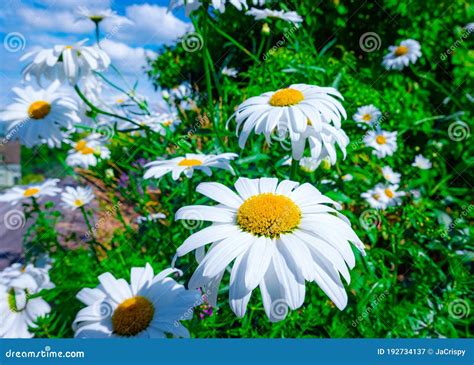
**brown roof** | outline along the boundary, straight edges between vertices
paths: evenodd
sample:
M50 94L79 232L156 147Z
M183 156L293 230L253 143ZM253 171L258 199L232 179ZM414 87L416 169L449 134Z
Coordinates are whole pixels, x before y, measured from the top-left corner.
M3 143L3 141L0 141L0 161L1 163L12 164L20 164L21 154L21 150L19 141L10 141L6 143Z

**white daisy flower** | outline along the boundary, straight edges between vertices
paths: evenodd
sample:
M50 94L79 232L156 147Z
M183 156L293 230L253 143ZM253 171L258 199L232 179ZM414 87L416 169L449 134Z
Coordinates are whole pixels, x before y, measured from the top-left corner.
M235 114L237 125L237 133L240 129L239 146L243 148L252 130L257 134L264 134L269 144L272 133L276 131L280 137L289 135L292 143L292 154L294 159L299 160L303 155L306 139L315 145L312 149L312 157L319 158L322 144L326 149L330 144L328 154L334 157L334 140L344 146L344 141L347 137L341 128L341 118L347 118L345 110L337 98L343 98L336 89L328 87L320 87L302 84L296 84L274 92L268 92L256 97L251 97L240 105Z
M251 8L250 10L246 12L246 15L254 16L255 20L260 20L268 18L275 18L283 20L289 22L293 23L296 25L303 22L303 18L294 11L286 12L282 10L260 9L255 8Z
M405 67L409 65L409 63L415 63L421 56L421 47L419 42L412 39L408 39L401 42L399 46L389 46L389 52L386 56L385 54L382 64L387 70L393 69L396 70L401 70Z
M177 180L183 172L187 178L191 178L195 170L203 171L207 176L211 176L212 174L211 168L217 168L229 171L233 174L235 174L229 162L239 156L234 153L224 153L216 155L192 154L187 154L183 157L178 157L168 160L160 160L148 163L145 167L149 169L145 172L144 179L155 178L160 178L171 171L173 180Z
M166 269L155 276L153 270L148 263L145 267L135 267L131 269L131 283L129 284L123 279L117 279L110 273L104 273L98 277L100 285L92 289L81 289L76 298L88 306L79 311L73 323L76 338L136 337L141 338L166 338L166 334L170 334L176 337L189 337L189 332L179 321L188 320L193 317L193 308L200 305L202 301L199 291L195 290L187 290L181 285L167 276L179 271L175 269Z
M401 175L402 174L394 172L392 168L389 166L384 166L382 169L382 174L385 180L392 184L399 184Z
M320 161L327 160L330 166L335 164L337 160L336 145L338 145L343 154L343 160L346 156L346 148L349 143L349 139L343 129L333 127L332 125L327 124L323 124L322 131L318 132L312 125L309 125L305 132L301 136L298 140L292 140L293 155L297 157L304 152L306 141L308 141L312 158L319 159Z
M202 0L170 0L168 9L173 10L177 8L185 6L185 12L187 17L193 11L198 9L202 4ZM240 11L243 9L247 9L247 5L246 0L211 0L209 4L221 13L225 12L226 3L230 3Z
M389 206L395 206L401 204L401 197L406 196L405 192L398 191L399 186L395 184L391 185L377 184L374 188L365 193L361 194L361 197L365 199L369 204L372 208L384 210Z
M391 132L381 130L377 131L370 131L365 135L364 140L365 145L374 149L373 152L378 158L382 158L387 156L391 156L397 149L397 132Z
M135 222L138 224L142 224L146 222L155 222L161 219L165 219L166 217L166 215L162 213L155 213L147 216L140 216L135 219Z
M432 166L432 165L431 161L423 156L423 155L420 154L416 156L415 155L415 159L413 163L412 162L412 166L424 170L430 169Z
M341 175L341 179L344 181L351 181L355 178L352 177L354 176L350 174L346 174L342 176Z
M90 166L96 166L99 160L108 159L110 156L110 150L104 146L103 142L98 139L98 136L92 135L87 138L71 144L73 148L69 150L66 162L68 165L73 167L76 166L87 169Z
M301 169L305 172L310 173L314 172L318 167L321 162L321 160L316 158L310 157L304 157L299 161L299 165Z
M238 71L234 68L232 68L224 67L221 71L222 74L227 76L230 77L234 78L238 76Z
M420 190L416 189L412 189L411 191L410 189L410 194L412 195L414 199L419 199L421 197L421 193Z
M21 57L20 62L31 57L33 61L24 67L23 74L24 78L29 81L32 75L36 77L38 83L40 84L42 76L48 80L58 80L62 81L67 80L71 85L75 85L81 77L86 77L90 76L92 71L105 71L111 63L110 57L103 50L96 46L83 46L88 41L86 39L73 45L58 45L51 49L44 49L27 53Z
M355 122L372 125L377 124L382 115L381 111L373 105L369 105L363 106L358 108L356 114L354 114L353 119Z
M30 85L23 89L15 87L11 90L17 95L14 99L14 103L9 105L4 111L0 112L0 121L9 123L7 136L18 137L22 143L29 147L41 144L46 143L51 147L56 147L60 146L63 139L63 130L71 128L73 123L79 123L80 119L77 113L78 106L75 100L57 91L60 83L56 81L51 84L47 89L34 90Z
M153 131L158 133L163 136L166 136L167 130L170 130L171 132L175 132L176 128L180 125L181 121L178 116L178 114L174 112L164 113L153 115L146 115L139 118L135 118L135 121L141 125L149 128ZM121 130L131 129L135 129L138 127L132 123L126 122L121 125Z
M49 267L43 268L37 268L31 265L24 267L20 264L16 263L9 267L0 273L0 321L2 324L0 327L0 338L30 338L34 335L29 332L29 328L35 328L37 319L49 313L51 309L48 303L44 301L41 297L36 296L41 290L54 288L54 284L50 281L48 273Z
M65 191L61 195L61 199L64 204L64 206L70 209L75 210L88 204L94 199L94 195L91 187L85 187L87 188L80 187L74 188L69 186L65 188Z
M387 206L387 200L383 197L385 196L383 192L383 190L380 184L375 187L371 189L366 192L361 194L361 197L365 199L370 206L371 208L384 210Z
M382 200L386 201L387 206L393 206L400 205L401 203L401 198L406 195L406 193L401 191L398 191L399 185L395 184L391 185L379 185L378 188L382 193Z
M56 195L61 192L61 188L57 187L57 183L59 182L59 179L49 179L44 182L40 184L36 184L25 187L14 187L6 191L4 194L0 195L0 201L6 202L10 202L12 205L25 200L32 198L39 199L45 197L52 197Z
M199 205L183 207L176 214L176 219L211 221L212 225L191 235L177 250L177 256L182 256L194 250L202 253L203 258L188 284L189 289L203 287L213 295L208 302L215 306L217 291L222 277L229 265L234 262L230 276L229 300L231 308L238 317L243 317L253 290L259 285L266 314L272 322L285 319L289 307L294 310L302 306L305 296L305 281L315 281L340 310L344 309L348 299L340 275L350 282L349 268L355 267L355 258L349 242L353 243L365 255L363 244L352 229L348 220L327 204L340 208L338 204L320 193L315 187L308 183L299 186L297 182L285 180L278 183L278 178L265 178L255 179L239 178L235 184L237 194L227 187L219 183L200 183L196 191L220 203L214 206ZM213 243L205 255L203 247L209 243Z
M91 9L85 6L78 6L75 11L76 17L77 17L76 21L87 20L92 21L97 24L101 22L102 20L110 18L119 18L116 12L110 9Z

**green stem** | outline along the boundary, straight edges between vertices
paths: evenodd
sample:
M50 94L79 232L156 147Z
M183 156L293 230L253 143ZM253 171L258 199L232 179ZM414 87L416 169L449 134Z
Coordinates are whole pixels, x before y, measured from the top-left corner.
M186 200L188 205L191 205L193 199L192 199L194 191L193 187L192 178L188 178L187 183L187 195Z
M218 33L227 39L242 51L255 61L260 62L259 58L257 57L244 47L241 43L236 40L231 36L224 31L222 30L215 24L211 21L209 21L209 23L216 31Z
M290 180L295 181L297 181L298 175L299 165L299 161L292 159L290 173Z
M90 247L91 247L98 262L100 263L99 257L96 245L97 246L101 247L105 252L107 250L106 249L100 242L99 243L95 237L94 231L92 226L90 222L84 207L82 206L81 205L80 209L82 213L89 232L91 237L92 238Z
M98 47L101 48L100 41L100 37L99 22L95 21L94 20L95 28L95 32L96 42Z
M95 112L99 114L107 115L108 116L126 121L127 121L140 128L141 129L149 129L149 127L140 125L140 124L128 118L112 113L105 111L100 109L90 102L80 90L78 86L76 85L75 84L74 88L78 95L84 102L87 105Z

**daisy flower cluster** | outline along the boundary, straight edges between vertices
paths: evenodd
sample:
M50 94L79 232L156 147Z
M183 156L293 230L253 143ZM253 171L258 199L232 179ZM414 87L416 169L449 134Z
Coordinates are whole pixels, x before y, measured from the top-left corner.
M27 167L33 172L19 184L0 192L0 203L24 215L24 256L0 273L1 338L43 337L53 327L51 336L85 338L175 338L204 337L212 333L229 337L245 334L243 326L257 326L286 337L275 322L308 323L308 336L322 329L329 333L344 320L359 313L359 306L381 287L399 280L393 268L380 270L375 261L399 268L403 247L394 252L384 246L394 233L386 228L365 232L359 216L364 209L388 220L404 219L402 211L423 205L422 193L442 188L433 184L433 165L438 165L432 142L412 148L407 137L412 130L399 126L402 102L389 105L372 92L377 88L349 77L353 69L340 65L339 52L357 61L351 52L330 42L324 49L300 41L311 32L314 21L280 3L260 0L171 0L168 10L181 9L193 20L193 34L203 40L202 49L189 53L179 41L148 61L147 74L154 84L158 97L142 95L137 82L119 78L109 71L120 72L101 44L101 27L113 21L132 23L111 9L76 7L77 21L94 27L96 39L38 49L24 54L23 86L13 88L14 101L0 112L0 121L6 123L9 139L18 139L25 148L35 148L32 159L48 155L48 178L37 184L44 163ZM420 67L421 45L409 38L390 48L388 55L376 62L378 72L384 67L394 80L393 95L416 93L411 83L400 86L409 76L401 69ZM250 27L249 34L260 38L241 43L242 34L234 34L231 27L221 27L220 21L232 21L232 28L240 15L244 24L259 24L257 33ZM379 271L394 278L379 282ZM44 257L52 258L47 266L39 264ZM290 27L299 31L290 37L286 32ZM351 149L358 137L361 150ZM419 123L410 120L413 131ZM277 37L284 28L283 42ZM185 66L182 57L190 57Z

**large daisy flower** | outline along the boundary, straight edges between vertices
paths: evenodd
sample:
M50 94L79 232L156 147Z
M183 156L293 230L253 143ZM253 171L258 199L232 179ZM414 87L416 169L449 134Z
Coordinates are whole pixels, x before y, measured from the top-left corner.
M11 90L17 95L14 99L15 102L7 107L4 111L0 112L0 121L10 123L8 129L7 138L19 137L20 141L28 147L45 143L52 147L60 146L63 136L63 130L71 128L73 123L79 123L80 119L77 113L78 106L75 100L57 91L60 84L57 80L46 89L35 90L30 85L23 89L15 87Z
M31 198L36 198L36 199L48 196L48 197L52 197L57 195L62 189L56 186L60 179L49 179L44 182L40 184L36 184L25 187L14 187L6 191L4 194L0 195L0 201L6 202L10 202L12 205L24 200Z
M110 151L96 135L92 135L87 138L80 140L77 142L72 142L72 149L68 153L66 160L67 164L72 167L76 166L84 168L88 168L90 166L96 166L99 160L104 159L108 159L110 156Z
M354 114L353 119L354 121L359 123L373 125L377 123L381 117L382 115L381 111L373 105L369 105L363 106L358 108L356 113Z
M255 8L251 8L246 14L247 15L253 16L256 20L260 20L268 18L274 18L279 19L296 24L303 22L303 18L294 11L286 12L282 10L260 9Z
M389 46L389 53L385 55L382 63L384 67L388 70L392 69L397 70L401 70L405 67L409 65L409 63L415 63L421 55L421 47L419 42L412 39L408 39L401 42L399 46Z
M237 125L237 133L240 129L239 146L243 148L252 130L257 134L264 134L269 144L272 133L276 131L280 138L288 134L292 142L292 154L294 159L299 160L303 155L306 138L313 137L319 140L315 145L319 146L330 139L334 141L342 139L340 131L342 117L347 118L346 112L342 105L336 98L343 98L336 89L328 87L320 87L302 84L295 84L287 88L265 93L259 96L249 98L239 106L235 114ZM317 153L311 156L317 158Z
M24 267L20 264L16 263L9 267L0 273L0 321L2 325L0 327L0 338L30 338L34 336L29 331L29 327L33 328L37 326L35 323L38 318L49 313L51 309L47 302L37 295L41 290L54 288L54 284L50 281L48 273L49 267L43 268L37 268L31 265Z
M195 154L188 154L168 160L160 160L148 163L145 167L149 168L145 173L144 178L160 178L171 171L173 180L178 180L180 176L183 172L187 178L191 178L195 170L203 171L207 176L211 176L212 174L211 168L217 168L226 170L234 173L232 166L230 165L230 161L239 156L234 153L224 153L222 154L213 155Z
M176 219L211 221L212 225L191 235L177 250L177 256L182 256L194 250L201 251L203 257L205 244L212 243L190 280L188 288L204 287L208 291L215 293L228 266L233 262L230 278L229 299L231 308L238 317L244 316L252 291L259 285L266 314L271 321L284 320L289 307L294 310L303 304L305 296L305 281L315 281L341 311L345 308L348 299L340 275L350 282L349 268L354 268L355 258L349 242L353 243L364 254L363 244L352 229L348 220L328 204L340 208L338 204L320 193L315 187L308 183L299 186L297 182L286 180L279 182L277 178L265 178L255 179L239 178L235 184L236 193L220 183L201 183L195 190L220 203L214 206L199 205L183 207L176 214ZM215 306L214 297L210 303Z
M94 199L94 195L92 191L92 188L88 187L85 188L81 187L74 188L69 186L65 188L65 191L61 195L61 199L65 207L74 210L78 208L82 207L90 203Z
M382 169L382 174L385 180L392 184L398 184L400 181L401 174L399 173L394 172L392 168L389 166L384 166Z
M58 45L51 49L43 49L27 53L19 60L22 61L29 58L34 59L23 69L23 76L29 81L32 75L36 77L38 84L43 76L46 80L53 80L57 79L61 81L67 80L72 85L76 84L79 78L89 76L92 71L105 71L111 63L110 57L102 50L96 46L83 46L88 41L86 39L73 45Z
M181 285L167 276L179 270L167 269L155 276L153 270L148 263L145 267L135 267L131 269L131 283L129 284L123 279L117 279L110 273L105 273L99 276L100 285L92 289L81 289L76 298L88 306L79 311L73 323L75 337L82 338L127 337L152 338L165 338L167 333L177 337L189 337L189 332L179 321L193 318L193 308L202 304L201 294L196 290L187 290Z
M432 165L431 161L423 156L424 155L418 154L420 155L415 156L414 162L412 164L413 167L416 167L420 169L426 170L431 168L432 166Z
M387 156L391 156L397 149L397 132L389 132L387 131L380 130L376 131L370 131L365 135L364 140L365 146L373 148L373 153L379 158L383 158Z

